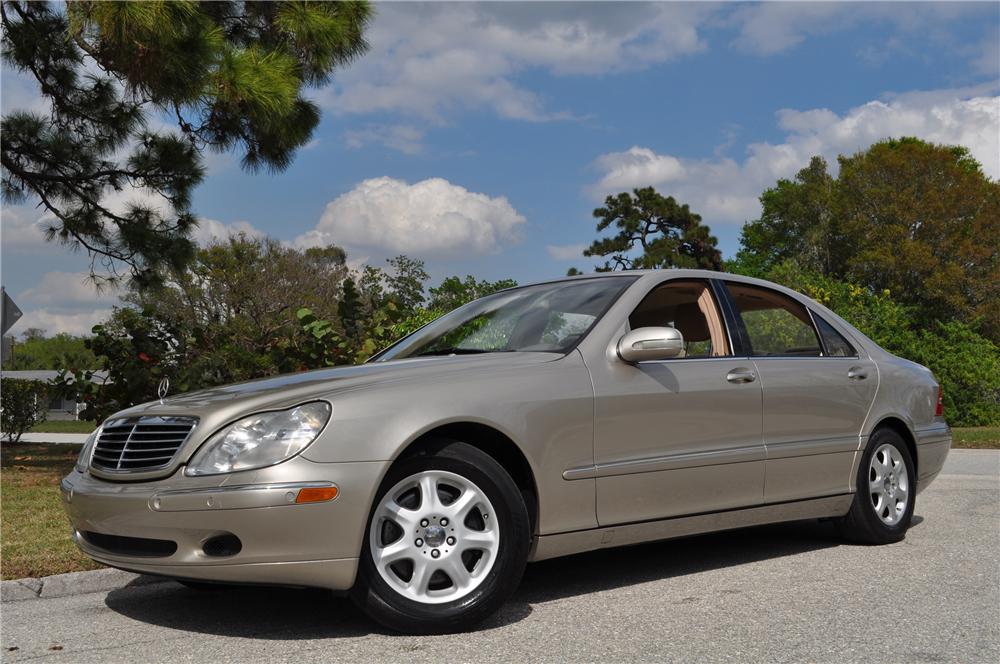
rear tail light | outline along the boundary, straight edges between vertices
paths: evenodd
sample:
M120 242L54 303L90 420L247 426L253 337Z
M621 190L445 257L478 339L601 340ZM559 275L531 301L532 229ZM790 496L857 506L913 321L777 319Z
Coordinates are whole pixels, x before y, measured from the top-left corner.
M944 413L943 400L943 389L939 384L938 388L937 399L935 414L936 417L943 417Z

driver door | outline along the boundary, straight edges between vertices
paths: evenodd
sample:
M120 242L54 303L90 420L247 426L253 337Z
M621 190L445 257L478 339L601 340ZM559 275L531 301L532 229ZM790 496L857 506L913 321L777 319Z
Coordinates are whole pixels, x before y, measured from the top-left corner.
M762 392L749 357L736 357L710 281L685 279L667 281L653 287L629 317L628 328L667 326L677 328L685 338L685 350L678 358L630 364L610 355L599 367L591 367L596 397L595 460L598 523L604 526L763 504L765 452L762 437Z

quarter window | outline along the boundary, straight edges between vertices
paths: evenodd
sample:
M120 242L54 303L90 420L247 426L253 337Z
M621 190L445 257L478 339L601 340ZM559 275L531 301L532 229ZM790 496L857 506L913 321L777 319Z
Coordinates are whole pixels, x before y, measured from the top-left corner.
M681 332L685 343L685 349L680 358L699 358L731 355L723 323L717 306L707 282L691 280L674 280L656 287L646 296L629 317L630 328L634 330L643 327L672 327Z
M822 355L820 343L806 308L791 298L772 290L742 284L728 283L728 288L748 335L752 356L787 356L810 357Z
M836 357L853 357L857 355L856 351L853 347L834 327L821 317L814 312L813 317L825 345L827 356Z

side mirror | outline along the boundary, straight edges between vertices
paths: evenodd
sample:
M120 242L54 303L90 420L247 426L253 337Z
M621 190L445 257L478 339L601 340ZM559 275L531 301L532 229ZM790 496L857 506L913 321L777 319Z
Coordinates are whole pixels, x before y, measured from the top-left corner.
M642 327L629 332L620 339L617 346L617 352L620 358L626 362L633 363L643 361L668 359L676 357L682 353L684 349L683 335L677 329L670 327Z

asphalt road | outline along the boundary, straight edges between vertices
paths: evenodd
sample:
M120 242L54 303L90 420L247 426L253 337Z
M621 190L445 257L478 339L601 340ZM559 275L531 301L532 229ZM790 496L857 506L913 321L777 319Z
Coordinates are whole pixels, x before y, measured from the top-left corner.
M915 525L904 542L882 548L840 544L829 525L817 523L786 524L593 553L531 565L519 592L498 616L476 633L435 637L406 637L386 633L357 612L350 603L321 592L261 589L233 589L205 594L169 582L64 598L5 603L1 611L3 661L103 662L400 661L759 661L1000 662L1000 451L952 451L942 476L918 498Z

